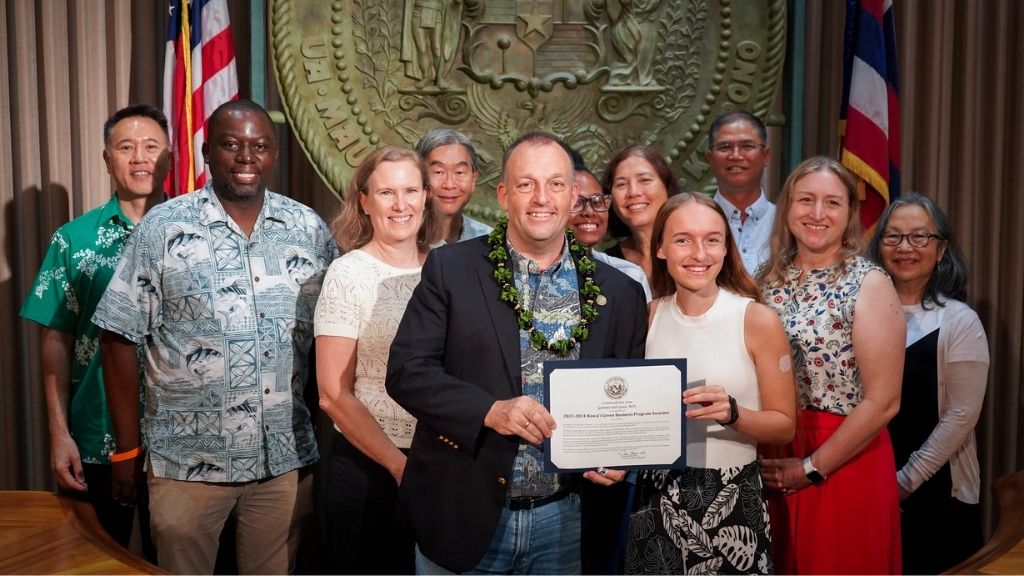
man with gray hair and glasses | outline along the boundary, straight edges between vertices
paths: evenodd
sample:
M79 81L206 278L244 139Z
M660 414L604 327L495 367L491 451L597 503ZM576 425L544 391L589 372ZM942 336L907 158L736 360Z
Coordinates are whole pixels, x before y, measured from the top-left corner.
M478 174L477 155L474 147L468 137L462 133L448 128L438 128L430 131L419 140L415 148L427 166L430 188L437 214L442 225L442 239L449 244L488 234L491 230L490 226L464 215L463 210L474 193Z

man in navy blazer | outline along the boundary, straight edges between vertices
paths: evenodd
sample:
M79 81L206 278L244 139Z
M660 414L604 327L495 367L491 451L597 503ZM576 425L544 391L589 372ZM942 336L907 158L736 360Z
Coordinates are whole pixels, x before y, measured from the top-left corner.
M557 425L543 405L542 361L557 359L643 358L646 334L646 304L640 286L617 270L573 255L565 231L578 191L567 146L551 134L533 133L521 137L505 153L497 196L508 215L507 227L499 223L495 234L443 247L430 253L391 348L386 384L389 395L419 420L398 495L413 524L417 545L417 573L443 573L476 570L498 573L580 573L580 486L590 483L596 493L623 480L624 471L601 469L578 474L543 473L541 443ZM493 275L498 266L508 271L504 283ZM590 281L600 289L600 296L584 290ZM588 318L587 300L598 314ZM586 336L574 329L581 325L590 331ZM609 525L604 533L613 534L617 526Z

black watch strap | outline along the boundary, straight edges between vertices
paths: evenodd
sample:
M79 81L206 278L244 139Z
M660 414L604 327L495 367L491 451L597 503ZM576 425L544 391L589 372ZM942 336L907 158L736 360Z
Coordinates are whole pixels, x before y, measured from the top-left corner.
M730 407L730 418L724 422L719 422L723 426L730 426L734 424L739 418L738 406L735 398L730 395L728 399Z

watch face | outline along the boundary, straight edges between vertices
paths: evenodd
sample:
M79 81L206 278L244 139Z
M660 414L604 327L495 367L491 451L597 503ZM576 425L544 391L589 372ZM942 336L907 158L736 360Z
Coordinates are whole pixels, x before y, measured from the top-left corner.
M812 470L808 472L807 471L806 475L808 479L812 484L816 484L824 481L824 477L816 470Z

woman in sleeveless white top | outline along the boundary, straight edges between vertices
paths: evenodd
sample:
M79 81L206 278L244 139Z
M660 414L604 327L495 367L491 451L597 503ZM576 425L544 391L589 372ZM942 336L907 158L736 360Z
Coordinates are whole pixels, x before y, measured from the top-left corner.
M328 474L327 521L331 573L412 573L414 566L414 544L410 528L399 519L397 494L416 421L386 394L384 380L390 345L414 289L430 244L436 240L436 226L429 208L426 171L417 153L388 145L370 154L357 169L346 193L346 201L332 229L345 255L333 262L326 275L314 318L320 408L334 421L335 433Z
M686 192L670 199L659 212L653 228L652 253L656 253L653 275L657 293L667 294L652 304L647 346L647 358L687 358L687 384L683 397L687 418L687 466L680 470L647 471L639 475L634 509L630 518L625 567L627 573L675 573L736 574L773 572L768 515L757 457L757 442L780 444L791 440L795 425L795 391L788 344L777 315L758 300L758 289L744 268L724 213L709 196Z

